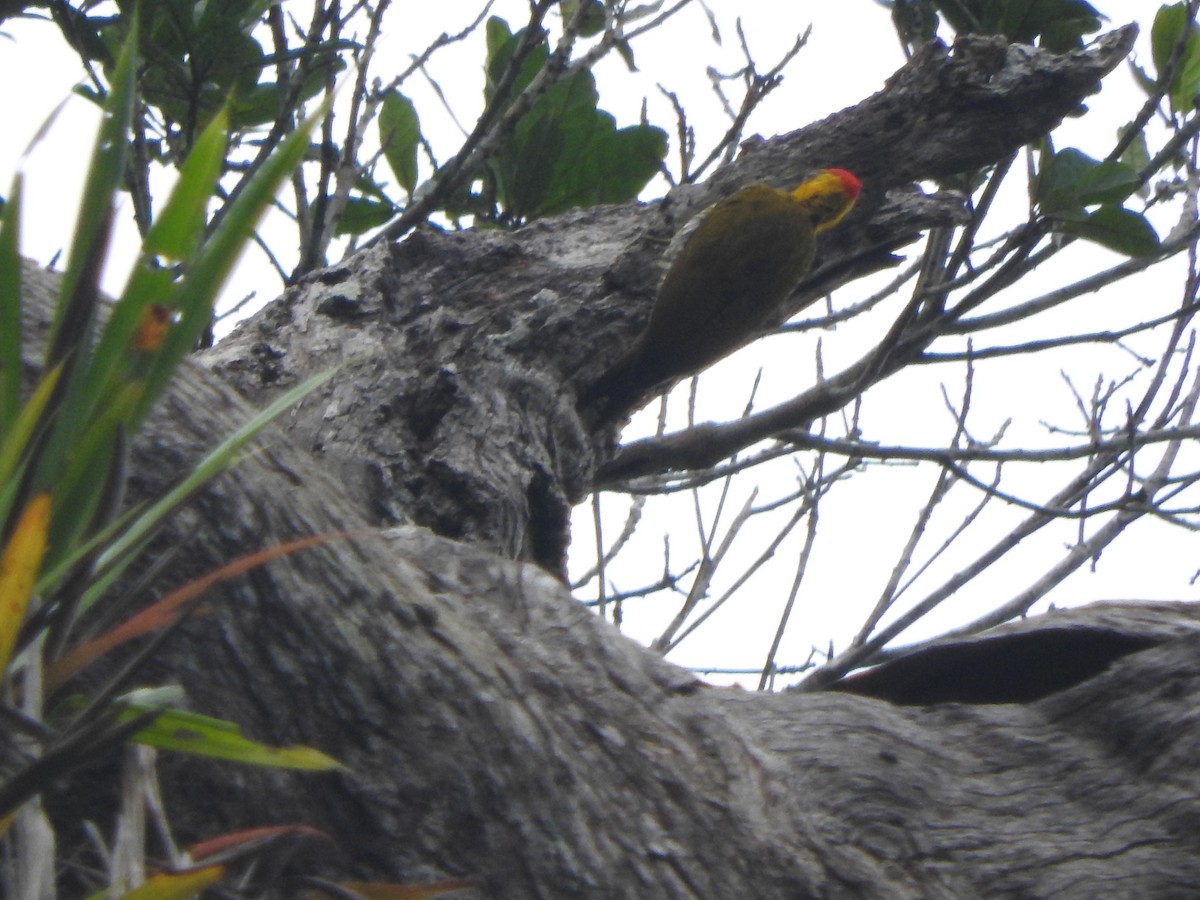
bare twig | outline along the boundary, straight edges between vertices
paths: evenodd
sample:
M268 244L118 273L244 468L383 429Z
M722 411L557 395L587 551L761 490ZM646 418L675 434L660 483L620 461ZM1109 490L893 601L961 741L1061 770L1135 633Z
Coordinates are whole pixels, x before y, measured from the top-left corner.
M805 576L817 536L817 528L819 520L820 493L816 493L812 498L808 514L808 524L803 545L798 558L791 587L777 623L775 632L764 663L758 687L760 691L767 688L769 678L775 673L775 658L792 613L797 595ZM818 483L822 480L825 458L819 453L815 462L812 481Z

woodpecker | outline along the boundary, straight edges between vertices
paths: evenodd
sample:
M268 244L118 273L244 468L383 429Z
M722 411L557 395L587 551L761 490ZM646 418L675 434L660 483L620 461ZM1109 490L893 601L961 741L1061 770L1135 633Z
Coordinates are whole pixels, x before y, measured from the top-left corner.
M811 269L816 250L816 235L838 223L853 206L862 187L859 179L845 169L824 169L789 192L760 182L745 187L707 209L662 279L647 326L628 353L589 387L582 399L585 404L602 399L605 410L614 410L633 401L646 390L667 380L695 373L740 347L759 330Z

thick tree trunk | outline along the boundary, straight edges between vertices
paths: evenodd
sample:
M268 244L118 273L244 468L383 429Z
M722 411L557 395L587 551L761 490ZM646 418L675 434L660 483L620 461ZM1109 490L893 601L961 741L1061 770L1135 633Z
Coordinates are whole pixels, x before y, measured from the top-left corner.
M240 554L298 535L391 525L389 532L338 540L274 563L221 591L172 644L158 677L180 678L198 709L235 720L265 741L310 743L345 762L345 774L291 777L182 760L167 769L170 813L185 833L299 820L328 832L341 848L332 872L407 881L462 875L492 897L746 897L1187 896L1200 882L1200 718L1200 615L1186 605L1065 612L922 656L829 691L762 695L710 688L626 639L578 605L554 576L561 571L570 505L589 491L598 464L612 455L612 426L575 410L574 388L593 381L645 322L665 241L695 208L740 184L765 177L791 182L812 168L840 164L864 175L866 201L824 256L829 279L885 263L884 250L958 214L952 197L921 198L905 184L993 162L1059 122L1128 51L1133 33L1122 29L1088 51L1061 57L976 39L924 52L877 96L826 121L756 147L707 186L681 191L662 204L591 209L536 223L514 234L422 232L308 278L184 373L135 453L134 487L153 493L274 393L315 371L342 363L335 380L262 441L264 447L195 501L162 542L176 551L169 579L180 582Z

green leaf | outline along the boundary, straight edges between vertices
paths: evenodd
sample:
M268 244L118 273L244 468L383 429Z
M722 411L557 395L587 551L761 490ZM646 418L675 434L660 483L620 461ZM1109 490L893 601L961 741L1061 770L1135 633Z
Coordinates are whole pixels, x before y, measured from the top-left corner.
M1041 170L1036 183L1034 195L1043 213L1061 217L1079 213L1084 207L1102 204L1119 204L1140 186L1137 171L1125 162L1098 161L1072 147L1050 154L1043 153Z
M105 471L117 430L135 431L134 415L144 406L145 376L155 351L140 347L136 336L154 306L160 307L168 317L172 293L176 290L176 276L159 264L159 256L173 262L188 260L202 241L208 204L222 170L226 147L226 117L220 112L199 139L184 164L168 202L145 238L142 254L122 296L112 310L89 364L86 380L82 383L77 408L86 427L75 435L67 469L56 489L59 500L81 513L91 508L94 497L78 494L82 486L93 492L97 473ZM59 549L69 548L90 521L82 515L72 516L72 534L60 533Z
M335 235L360 235L373 228L383 225L396 215L398 209L393 203L358 197L350 197L347 202L335 230Z
M123 466L124 458L117 456L119 435L124 432L124 424L142 391L141 383L131 383L77 436L76 443L65 453L64 470L54 488L56 508L67 512L56 525L55 532L58 548L66 549L76 546L94 520L102 498L106 479L112 475L115 465L118 473Z
M499 202L513 219L519 221L533 216L549 189L561 156L564 141L563 128L552 111L540 100L518 123L513 133L502 146L493 164Z
M111 68L112 64L124 42L120 41L112 45L103 40L99 24L102 20L92 18L70 4L60 4L53 10L61 33L74 50L87 60L97 60L107 69ZM26 6L39 6L44 4L29 2Z
M1042 214L1054 220L1059 231L1090 240L1127 255L1136 256L1153 254L1160 248L1157 235L1143 216L1119 205L1140 186L1136 167L1127 161L1113 162L1096 160L1073 148L1052 152L1046 141L1041 152L1042 166L1034 187L1034 196ZM1087 206L1100 208L1089 212Z
M129 128L134 108L137 61L134 40L131 40L120 56L93 151L70 251L69 262L61 282L60 297L52 323L47 362L54 364L88 337L98 295L99 270L107 250L115 195L123 180ZM130 30L136 39L136 20Z
M258 83L245 93L237 95L230 107L231 125L238 130L248 129L272 123L278 118L285 92L277 82Z
M230 124L237 131L274 122L280 114L282 101L292 90L290 85L281 86L275 82L260 82L233 97L230 107ZM308 63L309 68L296 99L297 104L308 101L325 91L336 75L348 68L339 51L356 49L357 45L349 41L331 41L314 48ZM263 61L273 63L278 59L278 55L273 55Z
M270 83L276 58L267 55L253 35L263 9L271 3L232 1L197 3L186 0L160 0L142 4L146 17L141 50L144 63L139 83L146 103L158 109L187 150L193 137L233 98L233 105L228 111L235 128L242 128L274 121L280 112L280 90ZM329 62L324 56L334 45L324 45L307 50L315 60L301 93L311 90L313 78L321 80L316 90L322 90Z
M230 722L176 709L168 709L159 713L151 724L134 734L132 740L148 746L212 758L272 768L325 771L345 768L341 763L325 754L307 746L272 747L243 737L238 726ZM125 712L119 717L121 721L127 721L156 708L152 705L127 702Z
M19 250L19 236L23 177L17 174L7 202L0 211L0 444L6 439L20 413L22 368L21 261Z
M582 37L590 37L601 32L605 24L605 6L601 0L583 0L586 6L578 32ZM561 0L561 11L564 22L573 21L582 0Z
M572 206L625 202L635 199L648 182L659 172L667 149L667 134L662 129L647 125L636 125L617 130L607 130L593 141L584 164L577 170L579 175L587 174L586 180L577 181L565 196L558 198L561 210Z
M183 166L169 200L145 238L142 256L157 255L173 262L188 260L199 245L204 231L208 207L222 170L228 145L228 131L227 116L222 112L215 117L196 142Z
M370 174L365 172L359 174L354 183L354 189L359 195L370 198L391 202L387 194L379 184L374 181Z
M505 20L497 16L491 16L485 26L485 33L487 56L487 63L489 70L501 49L512 39L512 32Z
M486 26L488 51L485 86L485 101L491 103L497 90L525 36L525 28L514 34L510 33L507 23L498 17L491 17ZM544 32L539 32L540 38L529 51L523 60L516 78L504 104L504 108L527 87L549 57L549 46Z
M1190 111L1200 87L1200 36L1194 22L1189 23L1186 7L1183 2L1159 8L1151 32L1152 55L1159 82L1163 78L1175 50L1187 33L1186 41L1177 62L1172 78L1166 89L1172 110L1177 113Z
M1145 134L1143 130L1135 136L1120 156L1119 162L1130 170L1136 172L1142 172L1148 169L1150 162L1150 154ZM1147 184L1141 184L1137 189L1136 193L1144 199L1148 198L1151 190ZM1118 128L1118 139L1124 139L1125 135L1133 123Z
M1155 17L1151 30L1151 45L1152 57L1157 75L1161 78L1177 43L1181 40L1187 21L1186 3L1179 2L1160 7Z
M1187 113L1192 110L1200 87L1200 35L1194 30L1189 36L1181 68L1175 80L1175 86L1171 93L1172 109L1178 113Z
M99 281L107 253L116 193L123 182L129 127L133 116L135 95L137 21L135 16L130 27L130 38L119 57L91 159L67 267L60 285L46 358L46 367L63 366L59 391L51 400L46 412L53 422L50 432L40 440L32 474L34 490L53 490L55 505L50 542L50 563L69 548L68 535L78 534L80 511L93 508L105 486L103 478L91 480L88 491L81 494L65 481L65 472L86 470L86 460L79 460L80 446L85 446L97 452L98 471L106 472L112 448L81 443L81 437L90 426L86 401L89 388L91 353L100 294ZM80 509L63 509L60 505L67 494L82 501Z
M1128 256L1150 256L1160 251L1160 243L1156 233L1144 216L1118 206L1102 206L1094 212L1090 213L1081 221L1063 222L1060 229L1065 233L1089 240Z
M421 135L419 121L415 107L411 101L398 91L390 91L383 101L378 124L383 152L398 181L410 197L417 183L417 158Z
M43 374L26 403L18 408L18 414L0 438L0 485L8 486L15 478L26 450L56 389L58 381L62 373L62 363ZM6 521L8 510L5 504L0 504L0 524Z

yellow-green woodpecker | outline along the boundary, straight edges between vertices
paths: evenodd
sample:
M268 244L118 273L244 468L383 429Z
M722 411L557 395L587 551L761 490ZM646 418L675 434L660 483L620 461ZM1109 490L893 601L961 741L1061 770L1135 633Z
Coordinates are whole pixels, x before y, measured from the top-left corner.
M812 268L817 234L834 225L852 208L861 188L860 180L844 169L824 169L789 192L761 183L746 186L707 210L662 280L647 326L630 351L586 391L584 402L604 398L606 409L616 409L660 382L694 373L740 347L758 330Z

